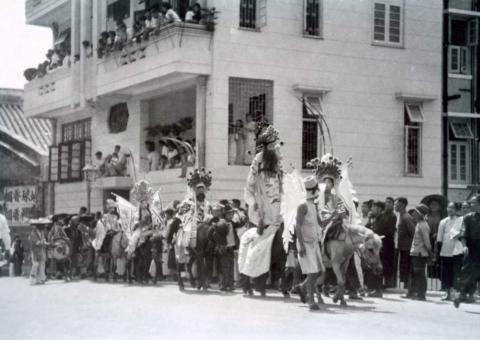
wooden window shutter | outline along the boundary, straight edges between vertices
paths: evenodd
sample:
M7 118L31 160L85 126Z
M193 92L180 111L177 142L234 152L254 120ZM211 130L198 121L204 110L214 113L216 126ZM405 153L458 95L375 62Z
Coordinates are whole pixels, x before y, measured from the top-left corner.
M54 182L58 181L59 177L59 150L58 146L51 146L49 152L49 181Z

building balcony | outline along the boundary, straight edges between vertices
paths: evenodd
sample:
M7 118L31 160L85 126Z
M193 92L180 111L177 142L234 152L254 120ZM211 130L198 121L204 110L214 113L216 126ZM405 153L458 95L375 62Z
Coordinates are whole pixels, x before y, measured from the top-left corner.
M123 176L119 176L117 177L100 177L96 179L93 185L94 188L105 189L131 189L133 186L133 181L131 177Z
M209 75L211 71L212 49L211 50L212 34L202 25L178 23L169 25L163 28L156 34L152 34L148 40L141 43L130 43L121 51L115 51L98 59L96 75L96 96L101 96L113 94L137 95L158 87L158 79L174 75L182 75L181 79L189 77L193 79L199 75Z
M48 73L44 77L34 79L25 85L24 92L24 112L26 117L44 117L49 118L55 116L55 113L70 106L73 102L74 96L72 76L79 74L79 64L74 64L71 69L67 67L56 69Z
M58 22L70 17L70 0L26 0L25 7L25 12L26 20L27 24L43 26L50 26L53 21Z

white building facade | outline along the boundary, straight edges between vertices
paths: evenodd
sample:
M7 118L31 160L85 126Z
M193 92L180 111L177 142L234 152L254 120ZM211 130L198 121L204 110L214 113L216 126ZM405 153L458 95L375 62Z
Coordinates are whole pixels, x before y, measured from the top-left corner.
M218 12L214 32L202 24L179 23L167 25L140 43L100 57L97 52L102 32L115 30L113 17L119 13L128 28L153 1L123 0L28 0L26 8L27 23L54 27L55 45L68 43L73 61L25 84L25 115L55 119L56 141L51 149L50 178L55 188L55 212L75 212L86 203L86 186L81 170L84 165L90 163L95 152L111 153L115 144L133 155L129 160L129 177L99 177L92 185L92 210L100 210L106 197L113 192L127 197L134 180L145 178L156 188L160 187L165 204L184 197L186 182L177 168L147 172L145 140L157 142L162 135L179 137L195 144L195 164L213 171L214 180L210 196L212 200L243 197L243 188L248 169L248 158L244 145L239 147L235 124L245 124L250 117L268 119L280 130L285 164L291 164L307 174L306 161L322 153L324 148L342 159L352 156L354 161L351 176L361 200L383 199L387 196L405 196L414 204L426 195L441 192L442 2L434 0L288 0L278 1L256 0L217 0L199 1L203 8L215 7ZM312 107L325 116L331 135L332 146L306 112L304 106ZM176 0L173 4L181 15L189 1Z

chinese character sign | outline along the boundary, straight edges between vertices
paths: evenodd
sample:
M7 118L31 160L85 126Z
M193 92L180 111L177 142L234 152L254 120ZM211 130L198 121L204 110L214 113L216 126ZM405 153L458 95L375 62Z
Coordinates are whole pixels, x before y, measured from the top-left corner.
M8 186L4 188L4 200L6 207L5 215L10 225L27 224L29 219L34 217L37 205L37 195L38 191L36 186L32 185L28 185L24 186Z

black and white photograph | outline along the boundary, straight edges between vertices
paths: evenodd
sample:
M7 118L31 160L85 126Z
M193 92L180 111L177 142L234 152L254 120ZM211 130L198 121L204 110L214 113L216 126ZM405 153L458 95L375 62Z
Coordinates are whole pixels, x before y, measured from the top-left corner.
M283 339L378 340L480 340L480 0L0 0L0 40L5 44L0 56L0 340L58 339L279 340Z

